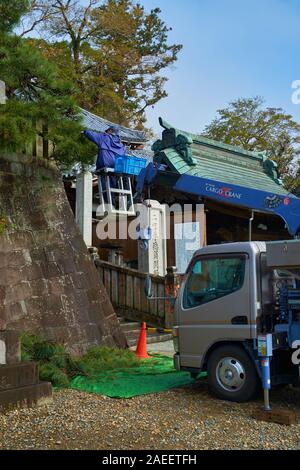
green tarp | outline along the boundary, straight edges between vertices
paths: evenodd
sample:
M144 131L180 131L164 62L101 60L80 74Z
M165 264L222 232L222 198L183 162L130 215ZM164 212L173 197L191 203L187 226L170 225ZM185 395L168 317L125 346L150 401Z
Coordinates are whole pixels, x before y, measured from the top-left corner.
M86 392L90 392L114 398L131 398L136 396L160 392L194 383L195 381L188 372L178 372L174 369L173 362L173 358L159 355L153 355L151 359L141 361L141 366L137 368L120 369L108 371L93 375L93 377L76 376L71 383L71 388ZM201 377L207 374L200 374Z

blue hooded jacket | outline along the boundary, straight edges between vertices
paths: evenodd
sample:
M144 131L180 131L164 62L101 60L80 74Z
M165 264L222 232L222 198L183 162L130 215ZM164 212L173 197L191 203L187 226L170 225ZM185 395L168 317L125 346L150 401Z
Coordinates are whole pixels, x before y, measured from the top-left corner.
M99 133L87 130L83 132L87 138L98 146L98 156L96 165L96 169L99 170L103 168L115 168L115 161L116 157L122 156L126 156L126 148L122 143L120 139L119 135L115 134Z

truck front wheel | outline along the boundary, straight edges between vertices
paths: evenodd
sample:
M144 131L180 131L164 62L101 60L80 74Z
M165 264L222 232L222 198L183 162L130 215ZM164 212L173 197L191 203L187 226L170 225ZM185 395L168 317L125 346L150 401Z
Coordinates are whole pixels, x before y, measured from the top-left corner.
M209 358L207 367L208 377L208 381L211 392L220 399L237 402L246 402L254 398L258 391L259 387L259 378L254 363L247 353L242 347L233 344L221 346L212 352Z

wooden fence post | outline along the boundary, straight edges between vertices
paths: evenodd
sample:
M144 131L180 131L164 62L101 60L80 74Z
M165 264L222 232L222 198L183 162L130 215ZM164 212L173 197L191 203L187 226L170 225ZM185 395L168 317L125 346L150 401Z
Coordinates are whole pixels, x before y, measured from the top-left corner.
M167 275L165 278L165 286L166 296L171 297L177 297L180 287L181 280L181 276L177 272L177 267L168 267L167 270ZM165 317L165 327L168 329L172 328L174 324L174 310L175 300L169 299L171 300L166 300Z

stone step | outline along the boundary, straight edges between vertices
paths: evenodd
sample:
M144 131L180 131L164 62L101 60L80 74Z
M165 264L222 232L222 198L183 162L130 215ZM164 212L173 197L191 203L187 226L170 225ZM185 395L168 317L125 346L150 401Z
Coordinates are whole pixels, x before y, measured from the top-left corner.
M140 334L140 330L131 329L133 330L124 331L125 334L127 339L138 338L139 338Z
M129 347L132 347L137 345L141 330L141 322L136 322L128 320L123 317L118 317L120 324L122 330L126 336ZM162 342L172 340L173 337L172 334L166 333L162 333L158 332L154 333L147 332L147 344L152 344L158 342Z
M147 343L150 344L156 343L159 342L164 342L168 341L173 340L173 335L171 334L157 334L155 335L149 335L149 339L147 336Z
M124 323L125 321L126 323L126 319L123 317L118 317L120 316L117 317L120 324Z
M52 397L52 387L50 383L46 382L41 382L36 384L18 388L0 391L0 407L1 411L3 411L17 408L27 406L41 405L50 401Z
M4 365L0 366L0 391L14 389L31 385L33 385L39 382L38 371L38 367L37 363L31 362L22 362L17 364L9 365Z
M141 328L141 324L137 322L123 322L125 323L121 323L121 327L122 331L126 334L127 332L136 331L140 332Z
M173 338L171 334L148 334L147 337L147 344L151 344L161 342L169 341ZM133 336L129 338L127 337L129 347L131 347L136 346L138 342L139 336L133 337L135 336Z

